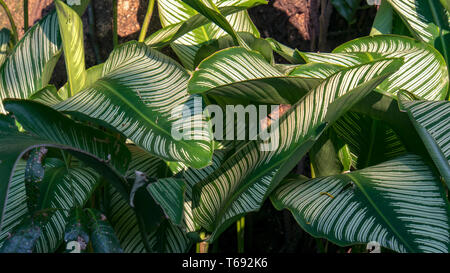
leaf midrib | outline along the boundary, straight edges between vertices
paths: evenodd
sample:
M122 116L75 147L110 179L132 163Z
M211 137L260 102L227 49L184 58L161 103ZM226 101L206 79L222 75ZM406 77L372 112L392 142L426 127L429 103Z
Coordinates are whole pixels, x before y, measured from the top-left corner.
M382 219L385 223L391 230L409 250L409 251L413 253L415 252L414 250L408 243L399 233L395 228L388 220L387 218L372 199L363 186L363 183L360 181L357 173L346 173L348 174L344 174L349 177L358 187L366 198L369 203L374 209Z

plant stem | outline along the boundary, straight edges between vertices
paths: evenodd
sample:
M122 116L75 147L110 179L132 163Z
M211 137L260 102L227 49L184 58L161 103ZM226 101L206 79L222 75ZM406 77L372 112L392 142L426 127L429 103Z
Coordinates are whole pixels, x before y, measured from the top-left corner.
M94 53L96 61L96 65L102 63L102 60L100 56L100 53L95 30L95 17L92 5L90 2L87 8L88 12L89 33L89 34Z
M118 0L113 0L113 43L114 49L118 44Z
M244 253L245 237L245 216L243 216L236 222L237 230L237 237L238 249L238 253Z
M23 8L24 10L24 31L25 33L28 29L29 25L29 19L28 4L28 0L24 0Z
M146 14L144 20L139 37L139 42L144 42L148 29L149 23L150 23L153 12L155 1L156 0L149 0L149 2Z
M321 253L326 253L326 251L321 238L315 238L317 244L318 252Z
M198 243L197 242L196 249L196 253L208 253L209 243L205 241L203 241ZM205 240L206 239L206 235L205 232L201 232L200 234L200 238L201 240Z
M18 40L18 37L17 28L15 24L14 20L8 7L4 1L5 0L0 0L0 4L3 8L4 9L6 14L8 17L11 27L13 35L13 39L15 45L16 44Z

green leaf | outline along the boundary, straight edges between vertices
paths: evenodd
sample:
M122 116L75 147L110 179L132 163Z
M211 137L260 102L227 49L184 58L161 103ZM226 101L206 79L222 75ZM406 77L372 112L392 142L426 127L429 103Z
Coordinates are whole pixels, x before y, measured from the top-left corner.
M29 213L32 215L36 212L40 195L40 186L45 174L44 163L43 161L48 150L44 147L42 147L31 150L27 162L25 172L25 186L27 198L27 205Z
M376 35L388 34L392 34L393 16L393 10L391 6L387 1L388 0L380 0L381 2L380 4L374 20L370 34L371 36Z
M305 62L304 58L301 55L300 51L296 50L293 49L271 38L266 38L266 39L272 47L273 50L289 62L293 64L304 64Z
M230 35L226 35L210 41L201 47L196 54L194 61L194 66L197 67L200 63L200 62L209 57L218 51L231 47L237 46L239 45L235 43ZM264 39L256 37L252 34L247 32L238 32L239 36L243 39L250 49L259 53L265 58L265 60L271 64L274 64L273 50L270 44Z
M90 236L93 249L95 253L122 253L123 251L117 238L112 227L108 221L105 215L99 211L92 209L87 209L87 213L90 221Z
M331 127L323 133L311 149L309 154L310 158L311 166L311 173L312 177L319 177L337 174L339 174L344 171L344 169L339 157L339 150L338 143L336 143L336 138L337 137L333 136L334 132ZM351 157L350 160L351 163Z
M448 48L448 45L450 41L450 27L449 25L450 19L449 15L438 0L419 1L413 0L387 0L401 17L405 23L414 35L416 37L423 42L431 44L441 52L448 64L450 63L450 52Z
M186 34L198 28L208 24L211 22L207 18L200 14L197 14L186 20L181 20L180 22L168 25L157 31L144 40L146 44L151 46L157 48L163 47L169 45L176 40ZM266 3L266 0L245 0L234 3L233 2L234 6L225 6L219 7L219 11L225 16L231 15L235 13L240 12L255 6Z
M205 179L195 185L193 191L193 201L194 218L196 222L209 231L213 233L209 240L213 241L222 231L242 215L251 211L257 211L270 193L291 170L311 147L324 130L357 102L401 66L401 60L386 59L339 71L329 78L305 96L280 118L279 125L272 130L279 131L279 135L273 135L270 143L259 141L250 141L224 162L220 168L215 171ZM269 144L262 147L261 144Z
M235 42L242 46L246 48L247 46L243 39L238 36L233 27L221 13L215 4L212 0L181 0L187 4L201 14L213 22L221 28L231 36Z
M25 181L25 173L26 161L22 160L17 162L14 174L13 175L10 180L11 180L9 188L9 194L4 206L1 220L0 231L0 248L3 243L5 239L9 237L13 230L21 223L23 218L28 214L27 203L27 199L24 181Z
M302 228L315 237L323 237L341 246L345 246L353 244L364 244L374 240L382 246L400 252L448 252L450 247L449 220L449 206L439 179L419 156L407 155L369 168L344 174L308 180L302 179L286 180L271 196L272 203L278 210L288 209Z
M255 102L270 104L286 104L295 103L309 91L324 80L313 78L308 78L289 76L284 75L268 63L261 54L254 51L249 51L240 47L232 47L218 52L204 60L198 67L189 81L188 90L191 94L203 93L225 97L238 98L243 98ZM224 69L228 73L223 73Z
M390 34L396 34L406 36L413 37L411 33L408 28L397 13L394 12L392 7L387 0L382 0L376 15L370 34L371 36L375 35Z
M172 48L179 58L184 66L189 70L194 70L194 58L199 48L205 43L212 39L219 38L227 33L214 23L208 23L203 25L197 24L199 27L185 34L171 43ZM181 0L162 0L158 2L158 9L161 23L163 27L174 26L181 23L190 23L188 20L198 14L196 10ZM246 11L231 13L224 20L223 16L219 15L222 24L227 25L229 31L233 30L237 32L250 32L259 38L259 33L249 17ZM267 2L260 0L253 1L243 0L222 1L212 0L219 8L215 13L225 11L220 9L222 7L229 7L232 12L231 6L239 6L248 7ZM210 13L207 19L211 20L213 15ZM194 5L201 5L200 1L197 3L193 1Z
M109 201L105 204L106 210L106 214L110 220L110 222L113 227L123 249L127 253L137 253L146 252L144 239L151 240L150 233L152 233L160 226L164 219L164 215L162 209L158 206L144 188L136 192L134 209L130 206L130 202L125 198L113 187L107 187L105 190L105 199ZM132 157L127 173L127 177L131 180L135 180L135 172L136 170L146 174L147 177L163 177L170 173L164 161L150 154L144 150L134 145L128 145L129 150L131 151Z
M434 102L430 101L412 100L404 93L400 91L399 100L399 108L407 113L413 125L423 142L431 158L435 164L446 183L448 188L450 188L450 131L448 127L450 123L450 102L446 101L438 101Z
M193 195L192 191L195 185L205 179L209 175L219 168L222 163L226 160L226 154L227 152L222 149L215 149L212 160L212 164L208 166L201 169L190 168L180 167L184 170L182 173L183 178L185 179L186 185L184 200L183 223L184 229L189 233L195 232L200 229L200 225L196 222L193 216Z
M63 99L59 96L55 86L51 85L49 85L44 88L38 91L29 97L30 100L33 100L40 103L50 106L54 105L62 101Z
M351 157L353 167L359 169L375 165L399 156L405 154L407 150L397 133L385 122L370 117L366 115L350 111L339 119L333 126L338 138L349 146ZM406 135L413 137L409 132L402 132Z
M84 161L102 174L128 199L128 193L121 174L126 172L130 158L130 154L126 146L113 137L99 130L79 124L48 107L32 101L14 100L5 100L5 106L6 110L13 112L18 121L29 133L19 133L16 128L3 128L0 132L0 153L2 157L0 164L0 173L2 177L6 178L7 182L1 184L0 191L0 228L8 218L5 216L7 203L12 196L13 184L12 184L17 163L26 152L34 148L45 147L52 147L67 150Z
M194 109L196 100L201 102L200 96L189 96L187 92L187 86L189 75L182 67L168 57L154 50L142 43L130 42L120 46L113 51L103 67L102 77L89 87L54 107L60 110L74 115L81 114L88 117L120 132L139 146L151 153L166 160L184 162L195 167L202 167L208 165L211 159L212 153L211 133L202 109ZM193 114L188 117L182 115L184 108L189 109ZM174 136L174 132L181 134L180 138ZM192 124L191 128L185 129L186 124Z
M156 202L160 205L164 212L167 218L171 220L174 225L181 225L183 217L184 195L186 188L185 182L181 179L169 178L159 179L157 182L151 183L146 187L148 191Z
M89 168L74 167L70 168L66 168L66 166L61 166L46 170L46 173L40 189L41 194L39 202L39 210L52 209L56 209L55 215L51 216L46 225L42 227L42 234L36 246L36 251L45 253L54 252L63 241L65 234L64 230L69 220L69 214L72 209L76 207L83 207L93 193L100 181L99 176L93 169Z
M192 245L192 241L181 228L177 226L172 224L169 220L165 220L155 232L150 235L151 240L149 242L154 252L159 253L185 253L189 250Z
M31 217L26 217L19 225L10 236L3 244L0 249L0 253L32 253L37 241L41 234L41 229L38 224L32 221Z
M57 0L55 3L59 25L61 35L66 67L70 92L71 96L79 92L83 87L86 81L84 47L83 24L79 15L71 8L62 2Z
M291 76L295 76L299 77L306 78L325 79L342 69L343 69L343 67L339 65L330 64L322 63L309 63L307 64L299 65L294 68L289 74Z
M426 160L428 160L428 153L420 138L406 113L401 112L398 106L398 101L390 96L384 95L378 92L372 92L352 107L351 111L356 113L357 118L355 122L367 122L369 127L374 121L379 121L383 123L390 129L394 130L401 142L409 153L413 153L419 155ZM362 136L363 145L367 145L367 136L371 133L369 128L364 129L364 131L369 132L366 136ZM355 155L358 154L354 144L350 144L352 137L350 140L346 140ZM354 122L351 121L345 121L343 126L354 126ZM350 128L347 130L358 132L360 125L354 128ZM344 139L348 133L339 134ZM359 120L365 116L364 120ZM336 124L340 122L338 120ZM385 161L387 159L379 161Z
M450 11L450 4L449 0L440 0L441 4L445 7L446 10L447 8L447 11Z
M68 244L66 250L74 250L72 249L67 249L71 246L70 242L77 242L80 248L80 252L85 252L85 251L90 240L89 236L88 221L87 216L81 208L76 208L71 210L64 232L64 241Z
M417 41L411 38L393 35L379 35L372 37L365 37L356 39L339 46L334 50L332 54L324 54L304 53L310 62L331 63L346 66L350 66L372 60L382 58L403 58L405 62L403 66L395 73L379 86L375 90L389 94L396 94L399 88L406 90L416 95L429 100L438 100L446 97L449 81L448 73L445 61L437 50L426 44Z
M57 19L56 12L52 12L41 20L28 30L26 34L15 46L0 68L0 113L5 113L1 100L8 98L27 98L36 92L47 86L57 61L61 53L61 39Z
M9 43L11 36L11 34L9 30L5 28L4 28L0 30L0 66L2 66L3 62L4 62L8 55L9 47Z

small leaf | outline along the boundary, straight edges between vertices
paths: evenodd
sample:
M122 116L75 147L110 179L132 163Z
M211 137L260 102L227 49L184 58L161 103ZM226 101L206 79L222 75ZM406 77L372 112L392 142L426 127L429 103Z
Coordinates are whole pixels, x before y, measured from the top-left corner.
M26 217L22 222L10 235L5 241L0 249L0 253L32 253L37 241L41 234L41 229L38 224L32 221L31 217Z
M95 253L122 253L123 251L117 238L112 227L108 221L105 215L99 211L92 209L87 209L87 214L89 215L90 223L90 236L93 249Z
M148 192L151 194L154 199L162 208L166 215L166 217L170 219L174 225L181 225L183 217L184 196L186 188L184 180L180 179L168 178L160 179L154 183L150 183L147 187Z

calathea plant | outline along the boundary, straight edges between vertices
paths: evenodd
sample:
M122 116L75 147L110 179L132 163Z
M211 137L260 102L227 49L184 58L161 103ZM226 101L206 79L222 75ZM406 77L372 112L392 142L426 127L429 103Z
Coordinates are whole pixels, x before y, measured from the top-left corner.
M146 38L146 26L139 40L117 45L104 63L89 68L85 66L81 15L89 1L80 1L81 6L71 6L56 0L56 10L39 21L11 49L8 44L9 32L0 31L0 44L8 53L0 59L0 112L0 252L188 252L197 241L204 245L213 242L236 221L242 226L246 214L258 211L267 199L278 209L288 209L302 228L313 236L326 239L340 246L363 244L374 241L382 247L401 252L449 252L449 206L446 194L450 180L449 154L448 49L449 13L439 1L408 1L406 6L394 1L383 1L374 23L373 35L356 39L339 46L331 53L300 52L269 38L263 39L247 14L247 9L266 2L261 0L158 0L157 4L162 28ZM54 66L63 52L68 82L59 89L49 83ZM311 177L295 174L292 170L305 155L311 161ZM180 62L160 52L169 45ZM388 21L395 17L401 20L402 32ZM290 64L275 63L274 52L285 58Z

